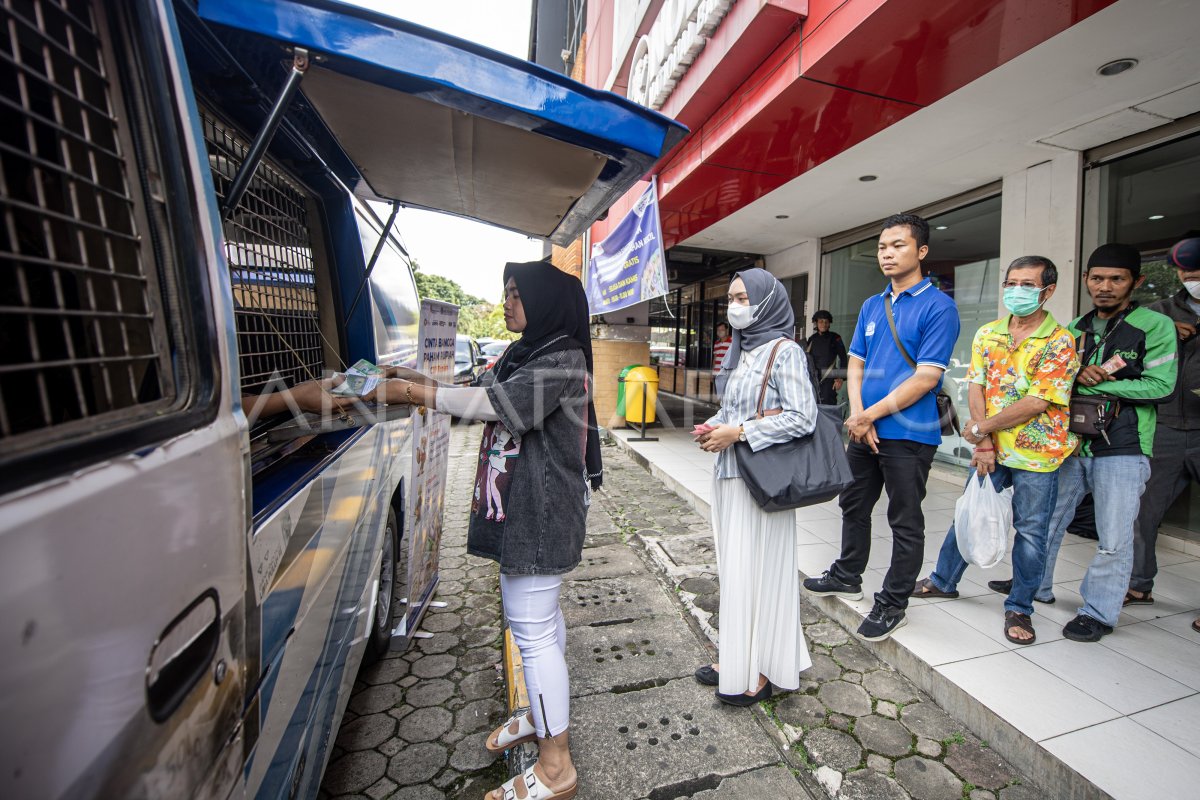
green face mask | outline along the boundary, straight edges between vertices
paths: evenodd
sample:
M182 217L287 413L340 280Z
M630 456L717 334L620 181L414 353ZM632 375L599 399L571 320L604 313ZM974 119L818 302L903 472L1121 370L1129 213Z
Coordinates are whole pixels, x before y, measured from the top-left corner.
M1037 311L1042 304L1040 298L1043 288L1017 286L1005 288L1003 292L1003 301L1006 308L1013 314L1019 317L1027 316Z

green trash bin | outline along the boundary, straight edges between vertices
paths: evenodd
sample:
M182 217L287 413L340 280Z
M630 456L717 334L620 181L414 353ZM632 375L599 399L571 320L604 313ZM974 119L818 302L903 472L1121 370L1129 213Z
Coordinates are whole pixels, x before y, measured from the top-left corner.
M625 418L628 423L651 424L655 422L658 384L658 376L656 370L643 366L637 366L627 371L624 376L625 398Z
M626 409L626 388L625 383L627 375L633 370L642 365L634 364L623 368L619 374L618 379L618 392L616 408L616 416L625 417Z

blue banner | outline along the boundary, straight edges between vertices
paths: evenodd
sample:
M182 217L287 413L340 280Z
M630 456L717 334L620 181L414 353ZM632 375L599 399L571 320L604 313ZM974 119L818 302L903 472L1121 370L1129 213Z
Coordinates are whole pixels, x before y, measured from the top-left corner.
M603 241L592 246L586 286L590 311L594 315L615 311L668 293L666 268L656 191L656 182L652 182L628 213Z

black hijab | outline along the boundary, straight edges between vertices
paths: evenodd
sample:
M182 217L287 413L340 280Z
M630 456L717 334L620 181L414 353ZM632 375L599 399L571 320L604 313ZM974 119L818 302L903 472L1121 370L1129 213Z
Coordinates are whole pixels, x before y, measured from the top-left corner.
M495 368L497 381L504 381L533 357L565 350L577 349L583 351L588 378L588 426L585 459L586 470L594 491L602 485L602 462L595 408L592 400L593 360L589 324L590 316L586 295L580 280L558 269L545 260L520 263L510 262L505 265L503 279L505 287L510 278L515 281L527 321L521 338L508 347Z

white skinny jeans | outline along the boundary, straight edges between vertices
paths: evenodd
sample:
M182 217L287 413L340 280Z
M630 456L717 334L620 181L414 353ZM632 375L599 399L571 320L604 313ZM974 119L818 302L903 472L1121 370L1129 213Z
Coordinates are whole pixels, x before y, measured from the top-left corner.
M522 659L525 681L537 734L541 738L558 735L569 727L569 686L566 660L566 627L558 601L562 578L556 575L510 575L500 574L500 585L505 614Z

